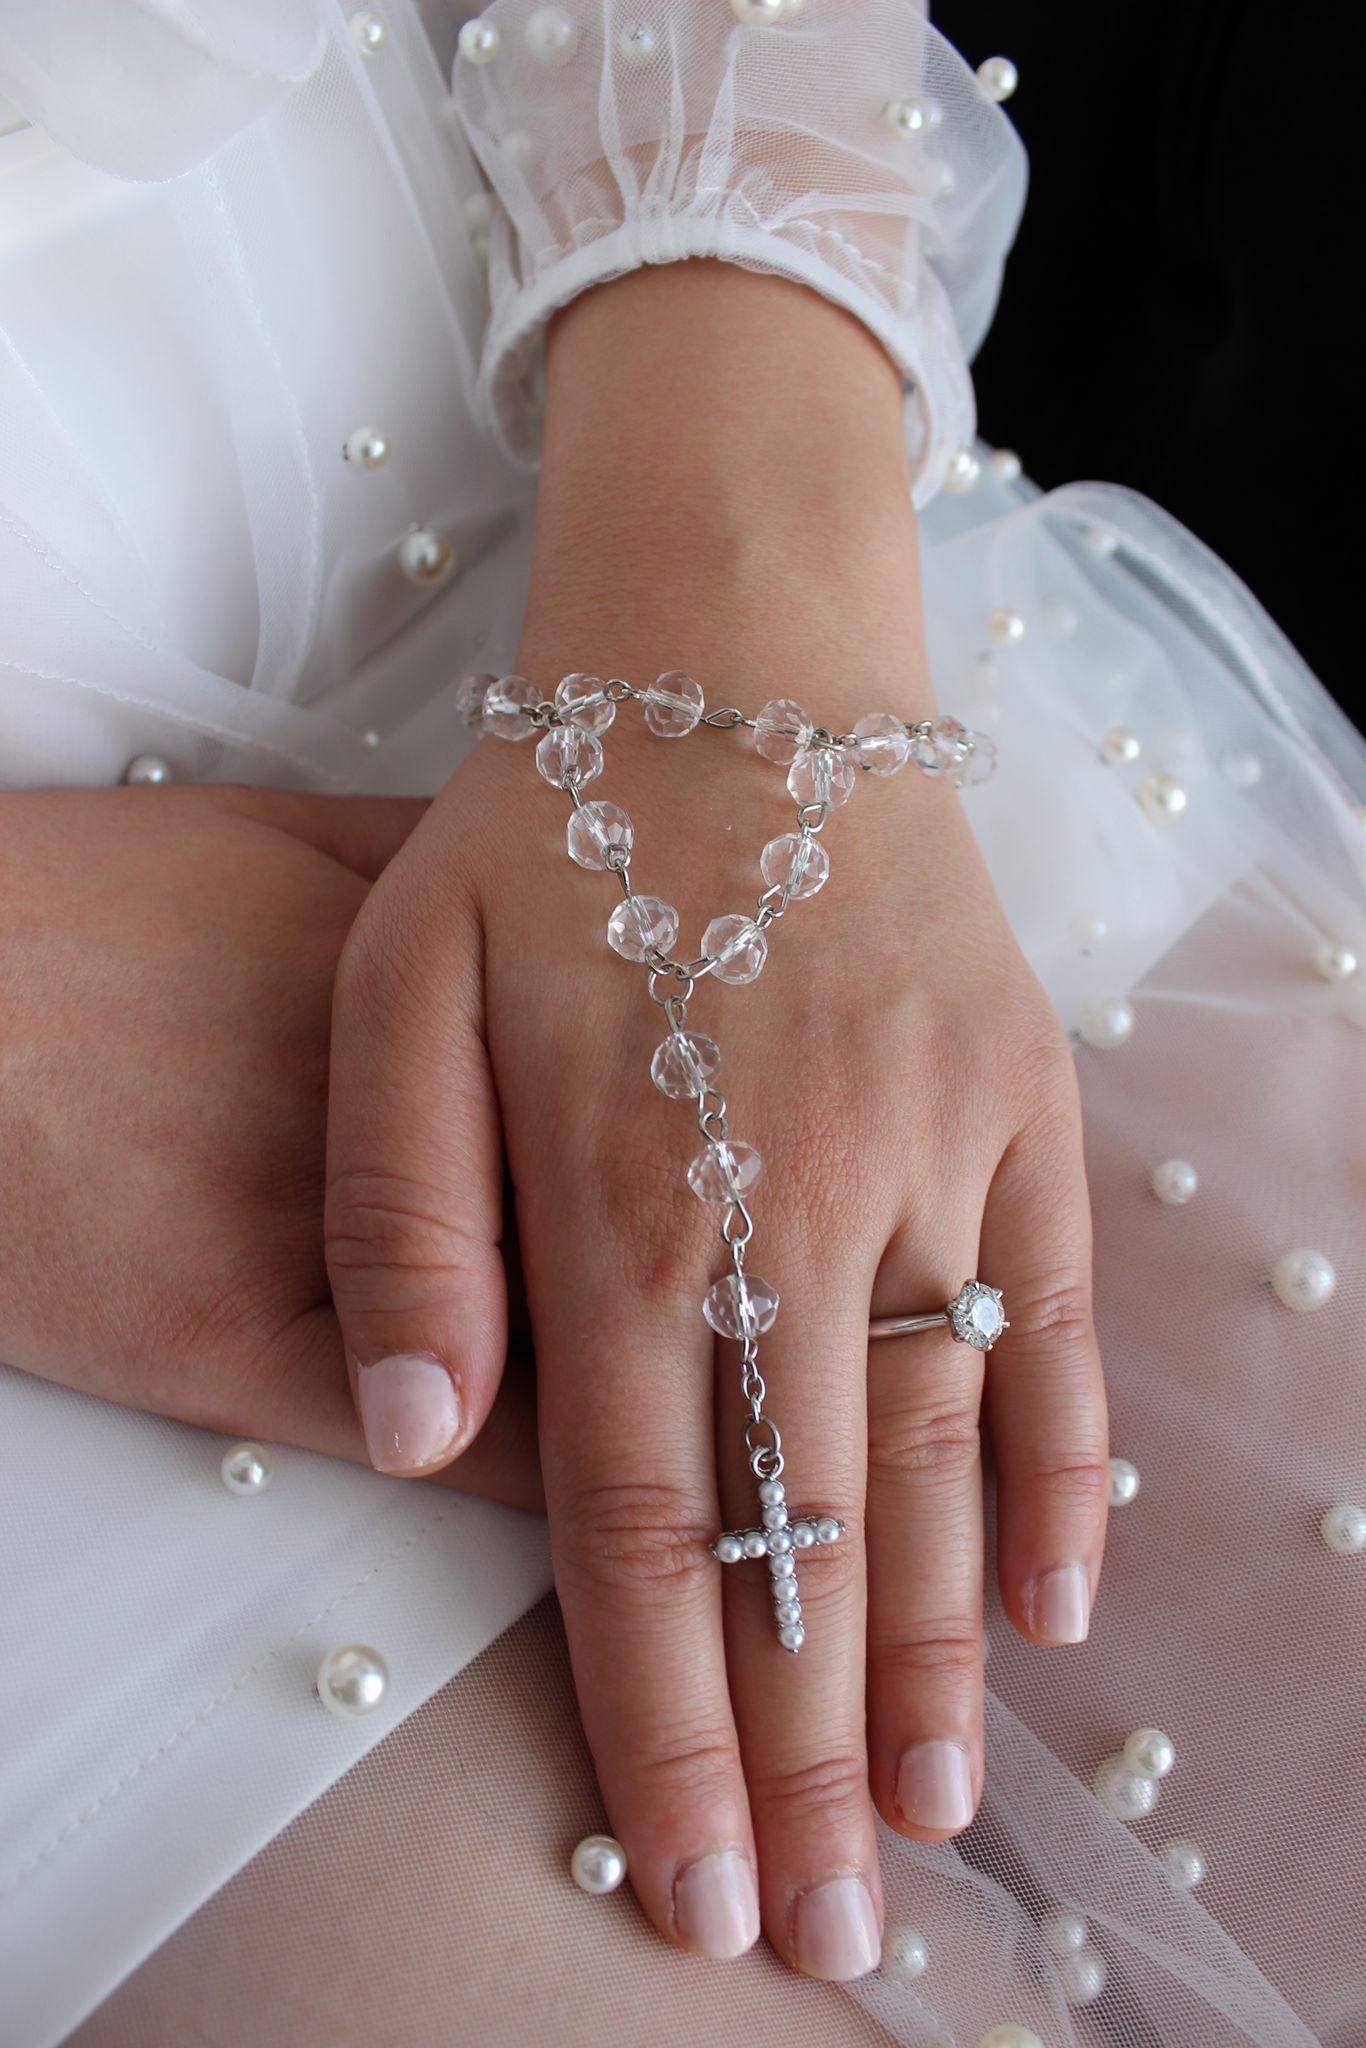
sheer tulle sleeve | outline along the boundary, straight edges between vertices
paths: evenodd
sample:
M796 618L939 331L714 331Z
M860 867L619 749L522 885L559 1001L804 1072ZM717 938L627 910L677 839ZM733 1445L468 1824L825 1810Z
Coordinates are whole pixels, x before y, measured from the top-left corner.
M524 0L500 0L464 28L454 71L455 104L493 191L489 247L491 307L481 389L505 444L523 457L535 450L535 366L548 317L586 289L641 265L708 256L800 280L866 322L905 374L917 500L932 496L955 449L972 438L975 408L966 364L988 326L1025 191L1025 156L1013 129L964 63L907 0L873 0L855 10L785 7L772 24L742 23L726 0L608 0L573 13Z

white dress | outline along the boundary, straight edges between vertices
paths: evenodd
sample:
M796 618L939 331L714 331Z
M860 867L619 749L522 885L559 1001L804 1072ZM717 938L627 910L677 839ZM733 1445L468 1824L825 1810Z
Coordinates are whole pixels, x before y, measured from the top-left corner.
M902 367L924 547L930 656L940 701L998 740L1002 767L970 812L1020 942L1077 1041L1097 1229L1097 1294L1117 1450L1142 1480L1113 1522L1103 1596L1087 1646L1040 1656L989 1606L988 1774L982 1813L961 1842L931 1849L882 1834L889 1926L922 1933L929 1964L836 1988L796 1980L762 1950L722 1970L688 1964L645 1927L628 1894L587 1900L565 1878L567 1848L600 1820L573 1713L537 1522L284 1450L269 1494L241 1501L219 1482L220 1441L0 1369L0 1571L6 1666L0 1769L0 2044L220 2042L735 2042L970 2044L1012 2022L1054 2047L1357 2048L1366 2036L1361 1680L1366 1642L1366 1511L1366 1470L1362 976L1323 977L1324 945L1366 953L1363 745L1247 592L1197 541L1132 493L1084 484L1043 496L975 443L968 361L989 321L1024 192L1024 156L1005 115L907 0L804 0L743 23L726 0L496 0L491 61L457 54L458 13L436 0L390 0L357 14L331 0L5 0L0 7L0 785L110 784L148 753L183 778L379 791L436 789L467 746L448 683L511 664L529 558L541 334L554 307L634 265L709 255L798 279L861 317ZM1150 1817L1126 1825L1092 1794L1094 1771L1135 1726L1167 1728L1179 1757ZM310 1690L319 1655L344 1639L379 1643L395 1678L368 1722L324 1716ZM1337 1287L1311 1315L1290 1313L1267 1282L1279 1255L1303 1247L1331 1261ZM1103 1990L1051 1952L1040 1927L1060 1909L1085 1915ZM1189 1205L1158 1200L1152 1171L1174 1156L1199 1168ZM1172 1841L1198 1845L1205 1879L1187 1889ZM1138 761L1104 758L1114 728L1139 736ZM1179 815L1151 800L1154 772L1185 792ZM987 618L1017 612L1024 637L999 645ZM389 446L366 466L363 429Z

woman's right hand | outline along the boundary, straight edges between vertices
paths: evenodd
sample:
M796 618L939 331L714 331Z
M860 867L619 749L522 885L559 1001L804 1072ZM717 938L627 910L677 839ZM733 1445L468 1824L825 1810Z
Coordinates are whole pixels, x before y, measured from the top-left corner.
M330 1003L338 956L370 885L425 810L416 800L317 797L231 787L11 793L0 798L0 1153L6 1161L6 1200L0 1207L0 1359L41 1377L221 1431L289 1442L364 1461L322 1254L322 1200ZM532 1507L540 1502L529 1374L510 1365L490 1427L445 1476L451 1486Z

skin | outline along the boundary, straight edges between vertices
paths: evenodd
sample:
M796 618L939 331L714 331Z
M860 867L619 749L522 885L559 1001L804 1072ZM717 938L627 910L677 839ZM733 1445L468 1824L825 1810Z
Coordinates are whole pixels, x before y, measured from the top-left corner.
M369 895L343 951L335 1007L327 1199L328 1266L354 1376L394 1353L438 1359L458 1384L464 1420L451 1452L466 1455L498 1387L505 1341L500 1189L510 1172L537 1359L540 1447L560 1598L605 1807L644 1909L669 1941L728 1952L680 1919L681 1879L701 1859L733 1847L756 1870L764 1930L781 1956L813 1974L855 1975L870 1959L818 1938L811 1901L853 1876L880 1913L872 1813L918 1840L945 1836L903 1809L902 1755L926 1739L963 1749L974 1801L982 1782L982 1419L998 1476L998 1576L1007 1613L1037 1643L1055 1634L1039 1584L1073 1563L1094 1595L1105 1532L1107 1422L1091 1317L1089 1217L1072 1062L1056 1019L1013 942L954 789L915 774L861 786L825 830L833 878L776 929L763 977L744 990L704 984L688 1020L720 1042L733 1129L764 1156L750 1266L779 1285L783 1307L761 1354L794 1502L840 1515L850 1536L801 1573L808 1640L794 1669L775 1640L763 1570L714 1565L708 1540L754 1518L735 1347L713 1341L697 1307L719 1264L715 1216L687 1196L682 1172L697 1143L686 1108L657 1094L646 1071L663 1023L602 936L616 884L573 868L563 854L566 801L546 790L526 749L489 740L460 769ZM793 695L834 728L873 708L918 718L931 711L897 374L861 326L798 286L692 262L634 275L576 301L552 330L535 560L518 668L550 692L571 669L647 682L667 666L696 674L713 706ZM686 958L711 914L754 905L759 847L792 821L780 771L716 731L664 744L627 708L607 736L607 770L590 794L622 802L636 823L635 884L678 903ZM974 1272L1004 1289L1012 1329L988 1359L936 1333L867 1346L868 1315L943 1303Z

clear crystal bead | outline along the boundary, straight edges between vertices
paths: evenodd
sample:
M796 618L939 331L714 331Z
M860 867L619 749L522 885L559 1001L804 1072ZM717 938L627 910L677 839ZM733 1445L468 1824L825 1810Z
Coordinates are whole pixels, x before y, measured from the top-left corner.
M823 845L814 838L792 833L773 838L764 848L760 858L761 873L769 887L784 888L793 877L789 900L796 901L812 896L824 886L830 871L829 855Z
M554 701L575 728L597 735L607 730L613 722L616 712L616 705L607 697L601 679L587 674L575 673L563 678L556 689Z
M702 954L715 962L712 971L719 981L741 986L756 980L766 961L768 948L766 935L751 918L741 914L726 914L713 919L702 935Z
M970 736L970 745L968 755L955 772L954 781L959 788L979 786L992 778L997 768L997 749L993 740L985 733L973 732Z
M764 705L755 719L755 749L764 757L780 765L790 766L809 745L815 727L811 717L801 705L790 699L774 699Z
M904 767L910 755L910 741L904 722L887 713L871 713L859 719L852 729L858 741L858 754L861 765L880 776L890 776Z
M475 728L484 724L484 708L486 693L497 679L490 673L464 676L455 686L455 703L457 714L464 724Z
M684 1031L670 1034L656 1049L651 1061L651 1076L657 1088L669 1098L679 1100L698 1095L710 1084L719 1069L720 1053L715 1041L704 1034Z
M487 690L484 698L483 719L485 729L503 739L520 741L530 737L534 729L526 713L541 701L539 689L524 677L514 675L496 679Z
M705 1150L696 1156L687 1169L688 1184L698 1199L710 1203L728 1203L742 1200L762 1175L762 1159L753 1146L741 1141L722 1140L709 1143Z
M700 685L684 671L662 673L644 692L644 718L649 729L658 736L669 738L685 736L693 731L701 719L704 708L704 696Z
M678 910L656 897L646 895L627 898L617 905L609 918L607 932L609 943L619 955L634 962L643 962L652 949L667 951L677 937L679 922Z
M600 775L603 765L603 753L599 741L591 734L571 725L552 728L539 741L535 755L537 770L553 787L564 788L572 781L581 787Z
M776 1317L779 1301L778 1292L771 1284L756 1276L729 1273L710 1288L702 1304L704 1316L711 1328L724 1337L738 1339L748 1335L759 1336L771 1328Z
M614 848L629 854L633 845L633 826L628 814L620 807L609 801L596 801L574 809L567 823L567 849L571 858L584 869L601 870L608 867L607 852Z
M924 773L934 776L946 773L955 773L968 761L973 737L959 720L949 717L940 717L933 721L928 731L916 734L911 741L910 752L912 760Z
M824 747L813 747L799 754L789 769L787 787L794 800L801 805L820 803L836 808L847 802L853 791L856 778L855 768L843 752Z

